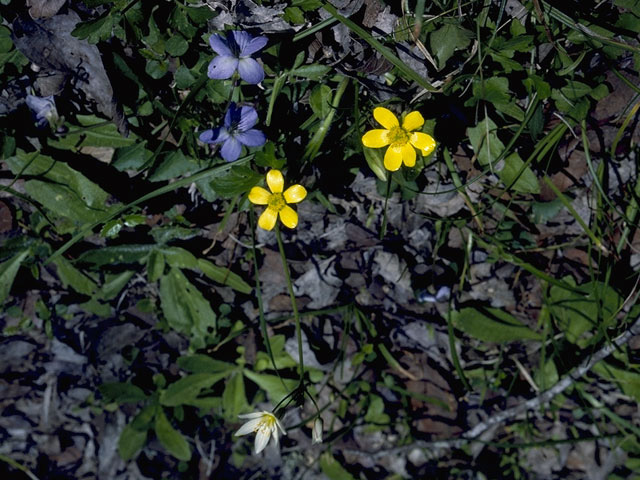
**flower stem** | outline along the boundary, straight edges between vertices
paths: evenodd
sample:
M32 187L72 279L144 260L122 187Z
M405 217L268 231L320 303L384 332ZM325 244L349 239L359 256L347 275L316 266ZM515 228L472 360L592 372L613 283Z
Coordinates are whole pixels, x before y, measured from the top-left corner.
M386 234L387 222L387 206L390 194L391 188L392 179L392 175L388 175L386 194L385 199L382 224L379 238L382 240Z
M279 225L276 225L275 230L279 250L282 260L288 291L291 301L295 321L296 335L298 344L299 364L300 385L304 384L304 373L303 350L301 326L299 312L298 313L296 298L294 292L290 274L279 227Z

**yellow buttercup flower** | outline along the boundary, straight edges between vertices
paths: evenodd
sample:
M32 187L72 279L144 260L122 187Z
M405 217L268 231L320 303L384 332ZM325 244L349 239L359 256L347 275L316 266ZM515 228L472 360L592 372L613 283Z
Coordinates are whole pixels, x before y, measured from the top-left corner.
M272 230L276 223L278 215L283 224L289 228L295 228L298 223L298 216L295 210L286 204L291 203L297 203L301 201L306 197L307 193L306 189L302 186L297 184L291 186L283 193L284 181L282 174L279 170L273 169L267 172L266 181L271 193L264 188L256 186L251 189L248 197L251 202L258 205L267 205L266 209L260 216L258 222L259 227L268 230Z
M413 131L422 127L424 123L424 119L420 113L416 111L409 113L400 125L397 117L388 109L381 107L376 107L373 112L374 118L386 129L376 129L366 132L362 138L363 145L370 148L379 148L389 146L384 156L384 166L388 171L397 171L403 163L408 167L415 167L416 157L415 147L423 156L429 155L435 149L436 143L434 139L426 133Z

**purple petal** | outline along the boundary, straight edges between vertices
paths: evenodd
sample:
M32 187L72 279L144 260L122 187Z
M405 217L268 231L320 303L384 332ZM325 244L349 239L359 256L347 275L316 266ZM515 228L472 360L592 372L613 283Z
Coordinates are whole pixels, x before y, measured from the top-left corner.
M225 114L224 120L224 124L227 129L231 129L236 127L239 123L241 119L241 108L238 108L234 102L231 102L228 109Z
M256 111L253 107L249 106L243 106L240 110L240 119L238 123L237 128L241 133L250 129L257 123L258 119L258 115Z
M260 36L252 39L240 50L240 57L247 57L257 52L266 46L268 41L267 37Z
M251 58L241 58L238 63L237 67L240 77L246 82L250 84L258 84L263 80L265 75L262 67L255 59Z
M232 76L238 66L238 59L230 56L221 55L216 57L209 63L208 70L208 77L212 79L227 79Z
M228 162L234 161L238 159L240 155L242 147L241 143L234 137L230 136L223 144L221 150L221 154L224 160Z
M250 129L250 130L243 132L236 133L235 137L238 141L246 146L251 147L258 147L264 145L266 142L266 138L265 134L261 131L256 129Z
M227 43L226 39L220 35L216 34L210 35L209 41L211 48L219 55L225 56L229 56L233 57L234 56Z
M230 44L233 43L237 48L237 54L244 51L244 50L253 38L250 34L244 31L232 31L228 33L228 39Z
M214 144L224 142L229 139L229 135L227 129L223 127L219 127L207 130L202 132L199 137L200 141L205 143Z

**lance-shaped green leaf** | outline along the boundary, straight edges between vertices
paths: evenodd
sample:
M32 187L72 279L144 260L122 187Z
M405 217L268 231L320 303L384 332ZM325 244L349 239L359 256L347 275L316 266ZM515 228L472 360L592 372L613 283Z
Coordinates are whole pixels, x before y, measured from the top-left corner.
M208 388L226 376L228 373L197 373L182 378L171 384L162 394L160 398L160 403L165 406L176 406L189 403L196 399L204 389Z
M451 316L454 326L471 336L479 340L502 343L508 341L529 339L534 340L542 340L542 335L532 330L508 313L496 308L475 308L467 307L460 310L451 312Z
M160 408L156 414L155 429L156 434L160 442L166 449L166 450L176 458L180 460L187 461L191 459L191 450L187 441L183 435L173 427L167 418L163 410Z
M29 254L30 250L26 249L18 253L11 258L0 264L0 305L4 302L8 296L16 275L22 262Z

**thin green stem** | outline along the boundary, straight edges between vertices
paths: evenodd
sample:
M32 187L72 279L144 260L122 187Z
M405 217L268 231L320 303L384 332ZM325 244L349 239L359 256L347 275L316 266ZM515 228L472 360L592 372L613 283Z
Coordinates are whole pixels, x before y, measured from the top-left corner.
M275 230L279 250L281 257L289 294L291 301L295 321L296 335L298 344L299 366L300 384L304 385L304 371L303 350L303 346L301 326L300 318L297 306L296 298L294 292L290 274L279 227L277 224Z
M387 220L387 212L388 200L390 195L392 179L392 175L389 175L387 181L387 186L383 214L383 219L379 238L382 240L386 234Z

